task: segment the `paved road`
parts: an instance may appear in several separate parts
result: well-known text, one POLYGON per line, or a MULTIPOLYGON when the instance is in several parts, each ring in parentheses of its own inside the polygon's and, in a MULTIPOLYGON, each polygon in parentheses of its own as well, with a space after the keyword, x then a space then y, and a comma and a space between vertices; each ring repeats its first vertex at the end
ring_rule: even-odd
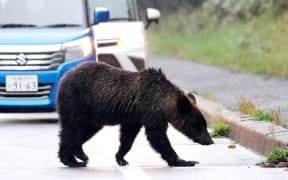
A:
MULTIPOLYGON (((127 167, 118 167, 114 159, 114 155, 117 150, 119 144, 118 139, 118 127, 106 127, 83 147, 90 157, 90 162, 88 167, 79 169, 67 168, 62 165, 57 158, 58 142, 58 135, 59 127, 57 123, 46 121, 29 121, 27 116, 22 120, 6 120, 0 117, 0 180, 40 180, 89 179, 126 179, 131 180, 140 179, 154 179, 158 180, 163 179, 183 179, 206 180, 210 179, 235 180, 268 180, 272 179, 283 180, 287 180, 288 174, 287 169, 266 169, 255 166, 255 164, 265 159, 265 158, 245 148, 238 144, 235 149, 228 149, 228 144, 235 143, 228 139, 214 139, 216 144, 209 146, 202 146, 194 143, 173 129, 169 127, 168 135, 174 148, 182 158, 199 161, 201 165, 191 168, 169 168, 150 147, 144 135, 143 131, 139 134, 132 149, 127 155, 127 159, 131 165, 127 167)), ((161 66, 168 76, 180 86, 189 89, 193 89, 203 93, 207 90, 195 85, 197 84, 207 88, 208 84, 212 85, 218 83, 213 81, 204 80, 204 75, 213 78, 218 71, 217 69, 213 68, 186 62, 176 62, 172 59, 167 59, 156 57, 153 61, 153 66, 161 66), (196 70, 206 72, 205 74, 196 73, 196 70)), ((217 89, 222 90, 219 86, 217 89)))
POLYGON ((172 128, 169 128, 168 133, 174 148, 183 159, 197 160, 201 163, 195 167, 189 168, 173 168, 167 167, 166 163, 150 148, 143 132, 139 134, 132 149, 127 155, 127 159, 131 165, 127 167, 118 167, 114 159, 114 155, 118 147, 118 127, 108 127, 99 132, 92 140, 85 144, 84 148, 90 158, 89 167, 77 169, 64 167, 57 159, 58 139, 58 124, 54 122, 32 121, 6 121, 0 120, 0 180, 58 180, 91 179, 101 179, 151 180, 149 179, 162 180, 186 179, 201 180, 219 179, 228 180, 269 180, 273 179, 282 180, 287 180, 288 175, 288 171, 284 169, 266 169, 255 166, 255 163, 262 161, 265 158, 239 145, 234 149, 230 149, 226 146, 234 142, 228 139, 215 139, 216 144, 209 146, 202 146, 192 142, 172 128))
POLYGON ((200 95, 207 93, 212 95, 220 103, 229 108, 234 109, 237 105, 238 99, 242 97, 250 101, 258 107, 267 110, 280 111, 281 119, 288 124, 288 80, 276 77, 258 76, 246 73, 233 72, 222 68, 214 67, 200 64, 189 61, 180 61, 170 57, 161 57, 153 55, 150 55, 149 65, 153 67, 161 67, 168 77, 174 82, 181 87, 198 92, 200 95))

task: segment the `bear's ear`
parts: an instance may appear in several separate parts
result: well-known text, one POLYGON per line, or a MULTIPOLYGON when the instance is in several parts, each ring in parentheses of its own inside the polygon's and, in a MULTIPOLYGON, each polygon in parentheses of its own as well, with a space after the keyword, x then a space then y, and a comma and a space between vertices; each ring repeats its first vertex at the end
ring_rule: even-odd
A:
POLYGON ((177 111, 179 115, 183 116, 190 112, 192 107, 190 103, 190 102, 186 96, 182 95, 177 99, 177 111))
POLYGON ((196 105, 196 102, 197 104, 195 96, 191 93, 189 91, 188 96, 188 97, 192 99, 196 105))

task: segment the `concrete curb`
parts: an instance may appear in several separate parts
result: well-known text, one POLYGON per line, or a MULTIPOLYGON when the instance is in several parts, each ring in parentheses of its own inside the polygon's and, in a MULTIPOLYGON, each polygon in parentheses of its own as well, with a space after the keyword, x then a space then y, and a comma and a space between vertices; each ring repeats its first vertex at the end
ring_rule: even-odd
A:
POLYGON ((256 121, 251 116, 244 115, 239 112, 234 112, 230 111, 221 105, 215 102, 210 101, 196 95, 197 100, 197 104, 203 113, 205 117, 208 121, 208 125, 211 124, 211 120, 213 116, 218 115, 222 116, 231 127, 230 134, 230 138, 243 145, 265 156, 267 156, 273 149, 278 148, 288 148, 288 129, 283 128, 274 124, 266 122, 256 121))

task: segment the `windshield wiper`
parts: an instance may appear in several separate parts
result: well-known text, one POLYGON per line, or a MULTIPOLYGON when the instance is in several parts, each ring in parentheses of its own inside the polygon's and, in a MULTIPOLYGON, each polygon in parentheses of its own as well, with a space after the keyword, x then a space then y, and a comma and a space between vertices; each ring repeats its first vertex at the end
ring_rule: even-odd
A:
POLYGON ((30 24, 21 24, 13 23, 9 23, 7 24, 1 24, 0 27, 3 28, 19 28, 34 27, 38 27, 36 25, 30 24))
POLYGON ((54 24, 44 26, 46 27, 57 27, 55 28, 60 27, 81 27, 81 25, 77 24, 67 24, 63 23, 61 24, 54 24))

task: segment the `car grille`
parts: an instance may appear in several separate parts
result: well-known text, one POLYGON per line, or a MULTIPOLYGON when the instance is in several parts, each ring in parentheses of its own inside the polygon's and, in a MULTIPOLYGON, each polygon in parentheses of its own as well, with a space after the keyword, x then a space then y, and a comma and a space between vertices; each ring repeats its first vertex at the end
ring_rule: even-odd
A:
POLYGON ((5 84, 0 84, 0 99, 6 98, 4 99, 15 98, 35 98, 39 99, 46 98, 49 96, 51 89, 52 85, 50 84, 39 84, 38 87, 38 91, 34 92, 7 92, 5 88, 5 84))
POLYGON ((64 62, 64 53, 60 51, 56 52, 41 52, 37 53, 33 52, 21 53, 0 53, 0 70, 52 70, 57 69, 60 64, 64 62))

